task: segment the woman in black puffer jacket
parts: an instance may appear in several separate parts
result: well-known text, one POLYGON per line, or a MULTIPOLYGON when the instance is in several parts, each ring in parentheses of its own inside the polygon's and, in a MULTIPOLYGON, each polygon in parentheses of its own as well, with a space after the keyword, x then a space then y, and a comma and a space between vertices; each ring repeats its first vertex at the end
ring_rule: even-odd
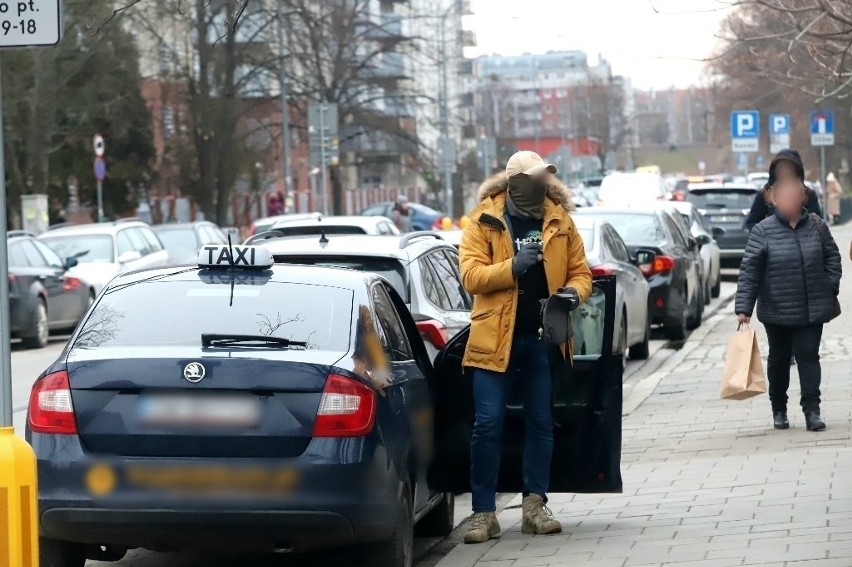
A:
POLYGON ((769 391, 776 429, 789 428, 787 413, 787 393, 790 377, 790 358, 793 353, 797 359, 802 394, 801 403, 808 431, 819 431, 826 428, 820 414, 820 391, 821 373, 819 350, 823 325, 840 314, 838 297, 841 274, 841 261, 838 248, 827 226, 820 218, 802 206, 805 195, 804 172, 795 162, 779 154, 772 163, 770 182, 775 213, 757 224, 750 234, 740 271, 735 309, 740 323, 748 323, 757 302, 757 315, 766 328, 769 344, 768 369, 769 391))
MULTIPOLYGON (((804 167, 800 154, 794 149, 785 149, 778 153, 770 165, 770 180, 763 189, 756 194, 747 218, 746 227, 750 231, 761 221, 774 214, 774 205, 772 201, 772 180, 776 175, 775 170, 780 163, 789 162, 797 171, 801 169, 801 178, 804 179, 804 167)), ((809 188, 805 188, 804 207, 811 212, 822 218, 822 211, 817 193, 809 188)))

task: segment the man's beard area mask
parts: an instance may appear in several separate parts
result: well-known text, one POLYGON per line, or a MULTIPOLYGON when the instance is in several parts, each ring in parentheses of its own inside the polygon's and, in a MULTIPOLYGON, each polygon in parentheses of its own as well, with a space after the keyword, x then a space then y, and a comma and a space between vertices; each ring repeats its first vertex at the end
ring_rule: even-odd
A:
POLYGON ((508 183, 508 193, 512 203, 516 209, 526 217, 539 219, 543 217, 544 209, 544 202, 546 195, 546 184, 543 179, 533 178, 524 174, 519 174, 509 178, 508 183))

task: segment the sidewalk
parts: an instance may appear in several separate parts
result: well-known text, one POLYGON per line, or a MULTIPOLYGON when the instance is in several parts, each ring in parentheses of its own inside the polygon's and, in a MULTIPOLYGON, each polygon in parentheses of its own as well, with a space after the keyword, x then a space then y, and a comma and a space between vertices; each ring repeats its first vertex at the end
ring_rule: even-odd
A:
MULTIPOLYGON (((852 341, 845 331, 852 323, 852 276, 846 275, 842 292, 844 315, 826 328, 823 346, 823 413, 829 429, 821 433, 806 433, 798 402, 798 379, 794 368, 790 391, 791 430, 773 431, 768 397, 764 395, 747 401, 733 402, 718 400, 725 345, 736 324, 729 306, 706 322, 668 363, 635 387, 632 399, 643 389, 651 394, 640 404, 629 398, 625 404, 623 460, 624 493, 616 495, 551 495, 549 505, 564 527, 563 535, 526 537, 520 533, 520 496, 499 515, 504 536, 485 545, 456 547, 440 562, 438 567, 520 567, 581 565, 599 567, 645 566, 718 567, 746 565, 852 567, 852 459, 850 419, 852 415, 852 368, 849 357, 852 341)), ((762 328, 758 327, 764 359, 768 348, 762 328)), ((844 259, 844 272, 852 274, 852 265, 844 259)), ((837 241, 849 242, 843 230, 837 241)))

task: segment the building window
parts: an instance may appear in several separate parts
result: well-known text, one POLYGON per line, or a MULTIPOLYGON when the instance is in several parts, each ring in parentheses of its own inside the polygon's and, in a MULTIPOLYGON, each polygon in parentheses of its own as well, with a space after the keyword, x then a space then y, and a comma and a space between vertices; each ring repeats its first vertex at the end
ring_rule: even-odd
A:
POLYGON ((165 139, 169 139, 175 134, 175 122, 173 109, 168 106, 163 106, 161 112, 163 135, 165 139))
POLYGON ((552 98, 553 94, 553 91, 549 89, 544 89, 543 92, 543 98, 548 99, 552 98))

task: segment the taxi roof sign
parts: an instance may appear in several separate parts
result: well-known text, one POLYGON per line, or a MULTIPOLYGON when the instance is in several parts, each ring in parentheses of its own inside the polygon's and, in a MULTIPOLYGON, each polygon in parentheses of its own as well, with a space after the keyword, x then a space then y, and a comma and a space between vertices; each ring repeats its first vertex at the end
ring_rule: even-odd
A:
POLYGON ((268 249, 251 246, 207 245, 200 250, 198 256, 198 266, 202 268, 226 268, 249 269, 268 269, 274 264, 273 259, 268 249))

